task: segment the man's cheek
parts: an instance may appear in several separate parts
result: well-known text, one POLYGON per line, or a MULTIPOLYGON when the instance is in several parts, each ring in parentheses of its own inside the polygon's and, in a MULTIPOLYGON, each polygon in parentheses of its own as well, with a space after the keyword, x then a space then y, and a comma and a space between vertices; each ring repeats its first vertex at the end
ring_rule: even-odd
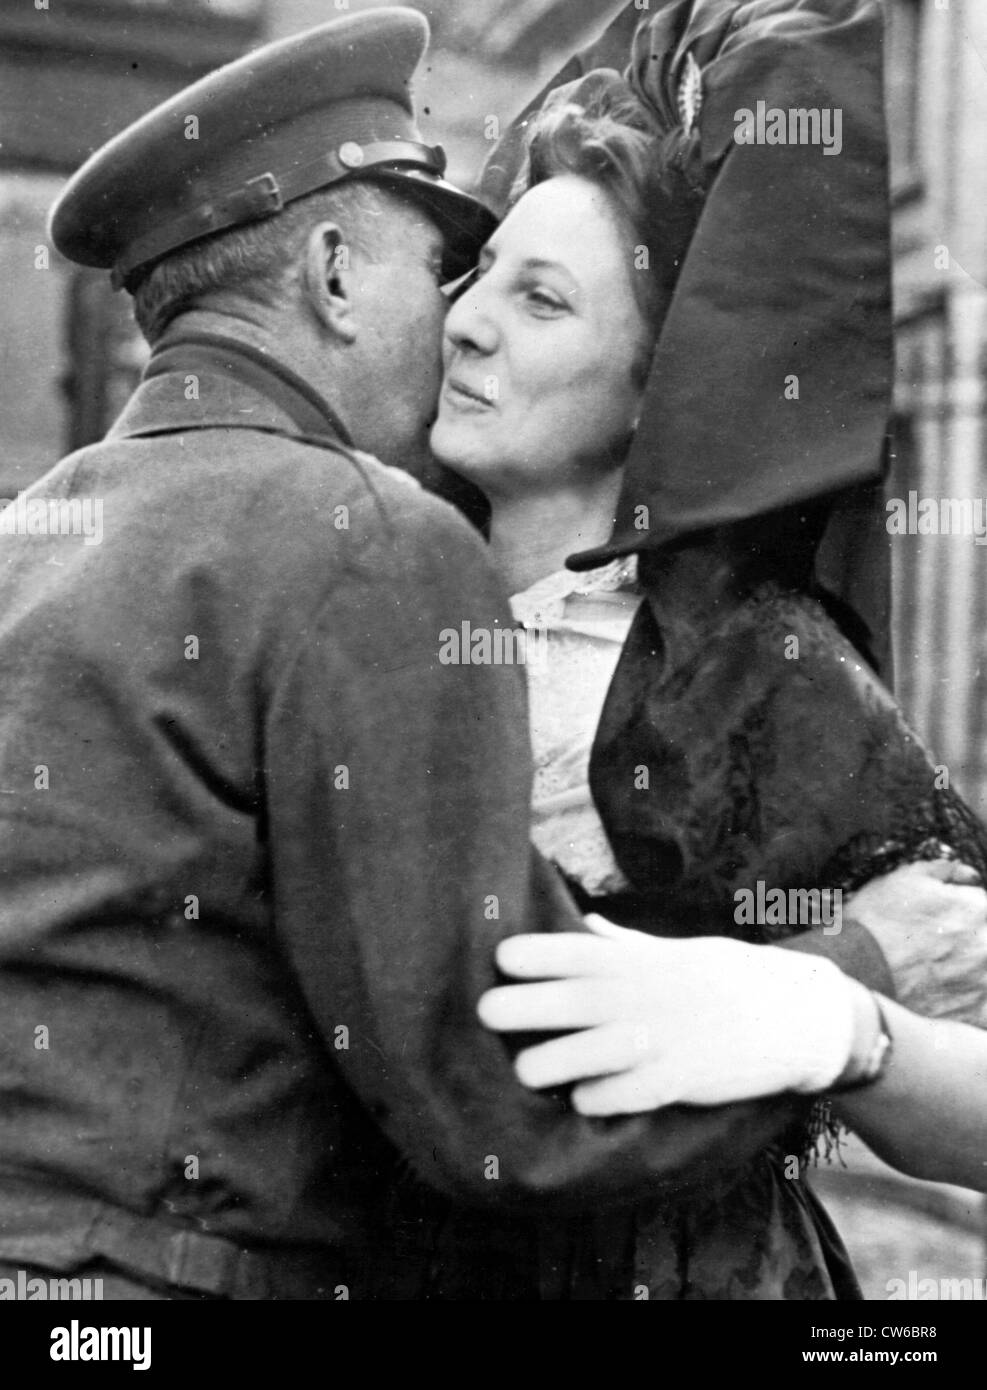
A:
POLYGON ((435 411, 443 374, 442 351, 442 316, 435 313, 425 332, 421 334, 418 340, 419 377, 420 391, 429 404, 430 419, 435 411))
POLYGON ((425 306, 416 327, 419 341, 423 350, 427 348, 430 356, 441 362, 442 349, 445 321, 448 306, 445 299, 438 291, 433 289, 426 307, 425 306))
POLYGON ((441 374, 434 372, 420 374, 416 387, 414 404, 422 431, 427 434, 434 422, 438 411, 438 400, 441 383, 441 374))

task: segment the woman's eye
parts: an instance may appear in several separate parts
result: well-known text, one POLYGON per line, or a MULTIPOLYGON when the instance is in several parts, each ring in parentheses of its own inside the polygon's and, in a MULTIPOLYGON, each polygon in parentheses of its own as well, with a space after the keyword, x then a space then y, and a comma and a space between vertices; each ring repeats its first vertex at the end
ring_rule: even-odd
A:
POLYGON ((545 315, 566 311, 570 308, 568 301, 557 293, 537 286, 526 289, 526 298, 528 303, 538 314, 545 315))

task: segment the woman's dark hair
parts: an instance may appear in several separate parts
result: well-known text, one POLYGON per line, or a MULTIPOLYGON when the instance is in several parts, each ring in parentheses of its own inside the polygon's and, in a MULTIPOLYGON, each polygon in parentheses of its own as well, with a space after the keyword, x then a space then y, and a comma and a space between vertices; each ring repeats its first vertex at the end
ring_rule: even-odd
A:
POLYGON ((528 190, 553 177, 570 173, 587 179, 603 190, 627 236, 632 285, 651 339, 646 361, 635 366, 646 375, 680 270, 703 206, 704 194, 697 139, 680 129, 664 130, 654 112, 615 73, 594 85, 588 79, 581 84, 580 99, 551 100, 530 120, 526 133, 526 157, 511 192, 512 205, 528 190))

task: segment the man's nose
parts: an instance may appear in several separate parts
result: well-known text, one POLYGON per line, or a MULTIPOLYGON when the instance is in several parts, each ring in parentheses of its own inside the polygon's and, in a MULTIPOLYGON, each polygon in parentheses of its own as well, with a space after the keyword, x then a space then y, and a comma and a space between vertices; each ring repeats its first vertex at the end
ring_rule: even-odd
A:
POLYGON ((461 351, 471 350, 484 355, 491 355, 498 345, 499 335, 490 295, 482 277, 455 299, 447 315, 445 323, 445 337, 451 346, 461 351))

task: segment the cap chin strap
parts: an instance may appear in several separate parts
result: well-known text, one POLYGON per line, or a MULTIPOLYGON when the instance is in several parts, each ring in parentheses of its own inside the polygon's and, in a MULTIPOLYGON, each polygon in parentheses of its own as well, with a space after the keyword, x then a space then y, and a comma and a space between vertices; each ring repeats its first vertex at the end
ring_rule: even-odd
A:
POLYGON ((447 160, 443 148, 405 140, 361 144, 351 140, 305 164, 290 169, 279 178, 269 171, 250 179, 227 196, 207 202, 130 243, 112 268, 111 281, 114 289, 121 289, 134 271, 191 242, 220 231, 266 219, 280 212, 287 204, 307 194, 333 185, 375 167, 404 165, 438 177, 444 175, 447 160))

